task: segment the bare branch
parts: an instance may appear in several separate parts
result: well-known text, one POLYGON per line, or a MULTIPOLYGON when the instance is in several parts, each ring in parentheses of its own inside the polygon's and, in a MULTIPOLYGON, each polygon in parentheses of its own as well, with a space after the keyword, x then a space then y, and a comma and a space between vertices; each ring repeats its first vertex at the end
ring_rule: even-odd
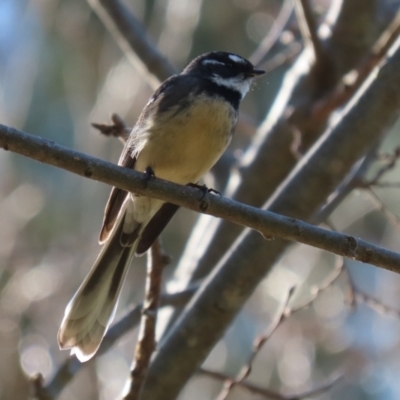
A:
MULTIPOLYGON (((318 395, 326 392, 342 379, 342 375, 338 375, 340 376, 335 377, 325 384, 313 389, 304 392, 291 395, 284 394, 260 387, 247 382, 239 382, 237 385, 247 390, 251 393, 255 394, 260 395, 268 399, 277 400, 298 400, 318 395)), ((198 372, 204 375, 220 381, 228 381, 231 379, 224 374, 202 368, 198 372)))
MULTIPOLYGON (((175 398, 183 386, 215 344, 221 337, 241 307, 253 292, 260 281, 269 271, 287 248, 288 243, 281 240, 266 242, 254 232, 245 230, 202 285, 198 293, 169 332, 167 337, 162 343, 152 363, 145 388, 146 399, 153 400, 162 393, 165 400, 175 398)), ((400 38, 390 50, 391 57, 371 74, 366 82, 321 138, 302 159, 268 202, 264 205, 265 209, 303 219, 311 219, 348 174, 354 164, 368 152, 389 130, 398 117, 400 108, 400 93, 397 89, 400 84, 400 38), (371 115, 375 118, 360 118, 360 115, 371 115)), ((264 233, 274 233, 258 230, 264 233)))
MULTIPOLYGON (((378 23, 376 12, 376 0, 355 0, 348 2, 332 0, 331 9, 341 9, 339 15, 332 24, 325 23, 325 31, 332 31, 332 36, 324 38, 323 43, 331 57, 335 70, 315 68, 311 51, 303 51, 285 76, 279 93, 270 112, 257 131, 251 143, 234 170, 228 183, 226 195, 243 203, 260 206, 269 198, 293 169, 298 160, 294 155, 290 147, 293 140, 293 126, 296 126, 302 137, 300 153, 304 154, 323 132, 327 121, 310 117, 316 102, 332 91, 341 77, 360 62, 361 58, 368 52, 375 39, 370 33, 378 23), (264 174, 268 171, 268 177, 264 174)), ((198 229, 194 230, 177 268, 180 287, 209 275, 212 269, 242 232, 241 228, 221 220, 217 221, 204 217, 199 217, 198 229), (205 234, 212 237, 206 247, 203 239, 205 234), (199 248, 206 249, 199 255, 199 248), (193 252, 197 253, 197 257, 192 257, 193 252)))
POLYGON ((363 61, 357 68, 345 76, 334 91, 316 103, 312 112, 314 117, 324 119, 331 114, 331 112, 343 105, 350 99, 363 83, 368 75, 378 63, 382 61, 387 55, 388 51, 400 33, 400 12, 399 12, 386 30, 381 35, 375 43, 370 54, 363 61))
POLYGON ((358 186, 362 188, 368 188, 375 185, 378 185, 385 174, 394 169, 400 157, 400 149, 398 146, 392 154, 385 154, 384 159, 385 157, 385 164, 376 172, 374 177, 368 180, 362 181, 359 182, 358 186))
POLYGON ((145 298, 144 304, 142 310, 141 324, 139 334, 139 338, 136 345, 135 356, 132 364, 130 378, 127 388, 127 394, 122 398, 125 400, 138 400, 146 377, 151 358, 156 346, 156 337, 155 339, 157 317, 162 281, 162 273, 164 268, 171 260, 162 251, 159 239, 151 247, 148 257, 145 298))
POLYGON ((125 4, 120 0, 88 0, 91 6, 101 19, 113 36, 123 51, 135 66, 149 82, 154 88, 158 88, 159 83, 175 73, 177 71, 162 54, 157 49, 155 45, 148 36, 143 26, 132 14, 125 4))
POLYGON ((390 306, 386 304, 381 300, 370 294, 363 291, 356 286, 349 273, 348 274, 348 281, 351 286, 352 300, 351 304, 356 305, 360 304, 364 304, 379 314, 384 315, 390 316, 399 319, 400 317, 400 309, 390 306))
POLYGON ((47 392, 44 388, 43 381, 43 376, 39 373, 29 378, 31 392, 30 394, 32 399, 37 400, 51 400, 53 399, 47 392))
POLYGON ((376 193, 372 188, 366 188, 366 193, 370 195, 371 198, 375 204, 377 208, 386 218, 389 223, 400 233, 400 217, 388 209, 376 193))
POLYGON ((268 328, 268 332, 267 332, 255 340, 253 347, 253 350, 245 365, 241 370, 238 375, 235 379, 227 379, 218 397, 218 400, 226 400, 229 394, 236 384, 237 385, 243 383, 245 379, 249 376, 252 370, 253 363, 256 357, 271 336, 287 317, 289 315, 287 311, 288 304, 292 297, 295 288, 294 287, 289 290, 285 301, 282 303, 281 308, 268 328))
POLYGON ((267 74, 272 72, 283 65, 289 64, 294 60, 296 56, 298 56, 302 48, 301 44, 297 41, 295 41, 286 48, 279 53, 274 56, 270 59, 267 60, 260 65, 261 68, 266 71, 267 74))
POLYGON ((322 292, 326 290, 331 287, 342 274, 345 269, 345 264, 342 258, 338 262, 335 266, 332 271, 325 279, 322 283, 314 287, 312 294, 306 302, 296 307, 289 310, 291 315, 310 306, 317 298, 320 294, 322 292))
POLYGON ((118 114, 115 113, 111 115, 112 124, 108 124, 92 123, 92 126, 100 131, 100 133, 106 136, 112 136, 118 138, 125 144, 133 128, 127 126, 125 122, 118 114))
POLYGON ((295 6, 299 27, 305 42, 308 47, 312 48, 316 59, 316 64, 325 64, 327 61, 325 53, 322 46, 321 41, 317 33, 317 25, 310 5, 308 0, 294 0, 295 6))
POLYGON ((257 48, 249 58, 250 61, 255 65, 260 64, 264 58, 274 45, 279 39, 283 30, 284 30, 292 14, 293 10, 293 0, 285 0, 282 6, 278 15, 274 20, 274 22, 267 35, 262 41, 257 48))
POLYGON ((235 385, 241 385, 250 374, 252 370, 254 361, 256 357, 270 338, 280 325, 282 325, 286 319, 295 313, 308 307, 314 302, 321 292, 331 287, 343 272, 344 268, 344 263, 342 259, 340 259, 335 267, 332 271, 321 284, 313 288, 311 295, 306 302, 294 308, 290 308, 288 306, 294 292, 295 287, 289 291, 286 299, 282 304, 280 309, 272 323, 268 328, 267 332, 262 335, 255 340, 253 350, 246 363, 239 373, 237 378, 233 379, 231 378, 227 379, 223 388, 217 400, 225 400, 235 385))
MULTIPOLYGON (((34 159, 66 170, 84 177, 103 182, 137 194, 152 197, 188 208, 194 211, 215 216, 255 230, 268 238, 278 237, 310 245, 346 257, 363 262, 367 262, 391 271, 400 273, 400 255, 395 252, 376 246, 361 239, 320 228, 294 218, 287 217, 240 203, 229 199, 213 195, 188 186, 179 185, 159 179, 148 180, 145 174, 110 163, 61 146, 49 141, 0 124, 0 147, 34 159)), ((364 147, 367 142, 367 132, 362 131, 364 139, 364 147)), ((371 134, 379 135, 379 131, 374 130, 371 134)), ((328 167, 319 166, 319 172, 328 167)), ((358 151, 362 152, 363 146, 359 146, 358 151)), ((329 166, 327 173, 332 174, 329 166)), ((320 156, 325 159, 325 152, 320 156)), ((308 171, 311 160, 309 165, 305 163, 308 171)), ((340 141, 335 144, 341 146, 340 141)))
MULTIPOLYGON (((388 315, 396 318, 400 318, 400 309, 388 305, 379 300, 374 296, 358 288, 351 275, 347 261, 343 259, 343 261, 338 269, 339 273, 337 277, 332 280, 332 284, 344 271, 346 277, 348 286, 347 303, 351 308, 355 308, 360 303, 364 304, 376 312, 382 315, 388 315)), ((331 229, 336 230, 332 222, 328 220, 327 224, 331 229)), ((318 288, 324 290, 323 286, 318 288)))
POLYGON ((326 221, 331 214, 350 193, 354 189, 359 186, 360 182, 362 182, 369 168, 373 162, 376 158, 377 146, 374 146, 366 156, 355 165, 345 180, 335 191, 329 198, 327 202, 319 211, 313 219, 313 221, 326 221))

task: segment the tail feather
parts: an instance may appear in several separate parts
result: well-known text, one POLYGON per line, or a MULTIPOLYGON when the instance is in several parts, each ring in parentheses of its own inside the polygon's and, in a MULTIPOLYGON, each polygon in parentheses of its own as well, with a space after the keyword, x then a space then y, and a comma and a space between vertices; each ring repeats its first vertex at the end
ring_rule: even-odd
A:
POLYGON ((58 335, 58 341, 61 349, 71 349, 71 354, 75 354, 81 362, 89 360, 95 354, 114 315, 123 281, 128 270, 130 261, 136 249, 138 240, 129 247, 120 244, 123 222, 122 217, 116 228, 102 250, 90 272, 68 305, 58 335))

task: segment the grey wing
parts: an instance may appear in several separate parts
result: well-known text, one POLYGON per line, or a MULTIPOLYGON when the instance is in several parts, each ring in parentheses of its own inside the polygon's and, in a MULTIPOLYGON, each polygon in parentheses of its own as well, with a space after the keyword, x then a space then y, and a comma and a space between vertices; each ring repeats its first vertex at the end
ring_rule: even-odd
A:
POLYGON ((179 208, 179 206, 169 203, 164 203, 158 212, 157 212, 146 226, 141 235, 135 254, 138 256, 142 255, 148 250, 164 229, 179 208))
MULTIPOLYGON (((128 194, 128 192, 122 189, 115 187, 113 187, 109 196, 105 209, 102 226, 100 233, 99 241, 101 245, 106 241, 107 241, 113 229, 118 216, 122 206, 128 194)), ((128 148, 129 140, 124 149, 118 164, 124 167, 133 169, 136 161, 136 157, 132 156, 132 150, 130 144, 128 148)))
MULTIPOLYGON (((177 78, 171 77, 156 91, 143 110, 134 128, 130 134, 119 159, 118 165, 128 168, 134 169, 136 161, 137 152, 140 151, 140 135, 146 128, 146 122, 149 117, 156 112, 160 102, 164 96, 165 88, 168 87, 167 82, 177 78)), ((100 233, 99 239, 100 245, 107 241, 114 227, 122 206, 129 192, 116 187, 113 187, 109 196, 105 209, 102 226, 100 233)))
MULTIPOLYGON (((153 95, 144 108, 137 122, 126 143, 118 163, 121 166, 128 168, 134 169, 137 156, 141 149, 141 135, 146 132, 146 128, 147 122, 158 113, 162 113, 179 104, 178 109, 186 107, 189 104, 181 101, 182 97, 192 90, 196 83, 196 78, 183 75, 174 75, 165 81, 153 95)), ((128 193, 124 190, 114 187, 111 192, 106 206, 99 241, 102 244, 108 239, 113 229, 121 208, 128 193)), ((175 207, 164 207, 156 218, 163 227, 161 230, 155 228, 156 224, 151 224, 145 235, 145 239, 140 247, 141 253, 147 249, 157 237, 176 211, 175 207)))

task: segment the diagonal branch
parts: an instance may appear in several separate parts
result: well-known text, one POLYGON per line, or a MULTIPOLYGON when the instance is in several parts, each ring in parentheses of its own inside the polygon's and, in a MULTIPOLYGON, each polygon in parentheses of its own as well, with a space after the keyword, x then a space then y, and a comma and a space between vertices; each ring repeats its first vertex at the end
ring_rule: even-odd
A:
POLYGON ((317 24, 310 5, 308 0, 294 0, 295 8, 300 30, 307 46, 313 49, 317 64, 325 64, 326 60, 325 53, 322 46, 321 40, 318 36, 317 29, 317 24))
POLYGON ((91 6, 101 19, 123 51, 135 66, 149 82, 153 88, 157 88, 160 82, 172 75, 176 72, 175 68, 170 64, 166 57, 161 54, 149 37, 144 27, 134 16, 125 4, 120 0, 88 0, 91 6))
MULTIPOLYGON (((137 194, 152 197, 184 207, 202 213, 215 216, 252 229, 260 233, 269 240, 276 237, 310 245, 345 257, 375 265, 395 272, 400 273, 400 254, 377 246, 355 237, 334 232, 312 225, 297 219, 288 217, 247 205, 225 198, 213 195, 191 187, 179 185, 159 179, 149 180, 145 174, 104 161, 76 151, 70 150, 45 139, 34 136, 0 124, 0 147, 34 159, 66 170, 84 177, 103 182, 137 194)), ((333 171, 329 164, 324 166, 320 165, 316 168, 320 171, 324 170, 328 175, 333 171)), ((304 174, 309 174, 309 160, 304 160, 305 171, 298 171, 304 174)), ((365 147, 368 142, 368 132, 363 131, 365 147)), ((363 152, 363 146, 359 145, 358 151, 363 152)), ((379 135, 380 131, 374 131, 369 133, 379 135)), ((282 196, 291 196, 283 191, 282 196)), ((346 166, 342 165, 340 169, 344 170, 346 166)), ((344 156, 351 156, 344 151, 344 156)), ((295 201, 294 197, 288 201, 295 201)), ((323 152, 322 159, 326 158, 323 152)))
MULTIPOLYGON (((283 181, 295 166, 298 159, 291 149, 294 132, 301 132, 301 148, 297 149, 304 154, 324 131, 327 121, 310 117, 316 102, 328 95, 343 75, 356 66, 369 50, 376 38, 370 34, 378 22, 376 12, 376 0, 355 0, 348 2, 332 0, 331 9, 341 10, 332 27, 325 22, 325 31, 331 31, 333 35, 324 38, 323 43, 331 57, 333 67, 322 69, 314 67, 311 51, 303 51, 285 76, 278 94, 269 114, 257 130, 252 142, 237 165, 228 184, 227 197, 233 197, 240 202, 257 206, 261 206, 283 181)), ((241 228, 221 220, 210 219, 202 216, 192 234, 177 268, 178 285, 182 288, 186 284, 202 278, 207 275, 238 237, 241 232, 241 228), (211 239, 205 245, 204 236, 211 239)))
POLYGON ((385 58, 389 49, 400 34, 400 12, 398 12, 386 30, 383 32, 375 43, 370 53, 355 70, 353 70, 342 79, 334 90, 326 96, 318 101, 313 107, 312 114, 314 118, 326 119, 333 111, 342 106, 349 100, 364 82, 366 78, 376 65, 385 58))
POLYGON ((250 57, 249 60, 255 65, 259 65, 274 45, 279 39, 283 30, 284 30, 292 14, 293 10, 293 0, 285 0, 273 24, 266 37, 262 41, 257 48, 250 57))
POLYGON ((248 377, 252 371, 255 359, 269 339, 277 329, 285 320, 289 316, 290 312, 288 305, 294 293, 295 287, 292 287, 288 292, 285 301, 281 305, 280 309, 269 327, 267 332, 255 340, 252 351, 247 361, 240 371, 235 379, 226 380, 220 393, 217 400, 226 400, 234 387, 234 386, 242 384, 248 377))
MULTIPOLYGON (((269 389, 262 388, 256 385, 252 384, 248 382, 239 382, 238 385, 245 389, 250 393, 259 395, 267 399, 274 400, 299 400, 304 399, 315 396, 325 393, 335 385, 342 379, 342 375, 338 375, 326 383, 318 387, 301 393, 297 393, 292 395, 288 394, 284 394, 273 391, 269 389)), ((209 377, 217 380, 222 381, 231 380, 227 376, 221 373, 204 369, 204 368, 199 369, 199 373, 209 377)))
MULTIPOLYGON (((242 234, 204 282, 196 295, 167 334, 151 366, 144 392, 146 400, 159 399, 162 392, 162 398, 166 400, 175 398, 188 380, 221 337, 243 305, 251 295, 260 281, 280 258, 289 245, 286 241, 265 242, 254 231, 246 230, 242 234)), ((330 127, 304 157, 271 198, 264 206, 265 209, 303 219, 311 219, 318 211, 332 192, 339 186, 356 162, 366 154, 390 129, 398 117, 400 110, 400 93, 397 89, 400 85, 400 37, 389 51, 390 57, 374 70, 352 100, 335 119, 330 127)))

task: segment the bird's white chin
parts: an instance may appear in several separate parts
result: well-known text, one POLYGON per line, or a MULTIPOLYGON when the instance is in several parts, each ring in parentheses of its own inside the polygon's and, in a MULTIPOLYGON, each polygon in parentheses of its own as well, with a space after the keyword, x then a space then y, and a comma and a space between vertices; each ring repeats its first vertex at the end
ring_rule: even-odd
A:
POLYGON ((236 77, 230 78, 223 78, 219 76, 214 76, 210 79, 218 85, 234 90, 240 93, 241 95, 242 100, 249 90, 253 78, 251 77, 247 77, 245 78, 241 75, 236 77))

